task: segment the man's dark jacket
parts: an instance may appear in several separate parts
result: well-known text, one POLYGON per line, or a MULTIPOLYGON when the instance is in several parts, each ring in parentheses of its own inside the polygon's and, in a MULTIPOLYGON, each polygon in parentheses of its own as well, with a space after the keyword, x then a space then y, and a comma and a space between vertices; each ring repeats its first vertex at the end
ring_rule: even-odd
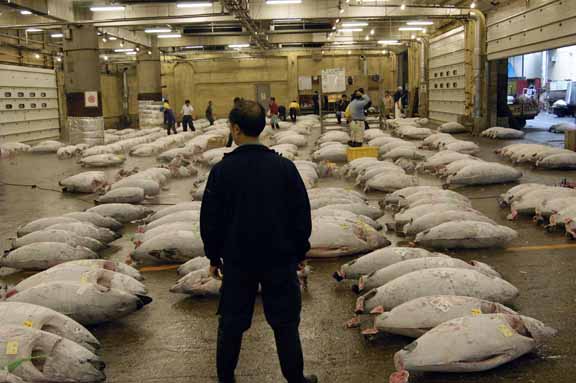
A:
POLYGON ((219 265, 222 258, 226 264, 237 268, 256 269, 269 269, 292 265, 301 262, 310 248, 309 239, 311 232, 311 217, 309 200, 305 186, 294 164, 263 145, 242 145, 229 154, 213 168, 209 176, 203 198, 201 213, 201 232, 206 255, 210 260, 212 265, 219 265))

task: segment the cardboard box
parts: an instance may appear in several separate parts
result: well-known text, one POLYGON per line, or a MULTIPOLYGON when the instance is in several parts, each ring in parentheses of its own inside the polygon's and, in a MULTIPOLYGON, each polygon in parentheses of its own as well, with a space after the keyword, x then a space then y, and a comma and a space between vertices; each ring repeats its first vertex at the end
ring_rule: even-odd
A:
POLYGON ((565 149, 576 151, 576 130, 566 130, 565 133, 565 149))

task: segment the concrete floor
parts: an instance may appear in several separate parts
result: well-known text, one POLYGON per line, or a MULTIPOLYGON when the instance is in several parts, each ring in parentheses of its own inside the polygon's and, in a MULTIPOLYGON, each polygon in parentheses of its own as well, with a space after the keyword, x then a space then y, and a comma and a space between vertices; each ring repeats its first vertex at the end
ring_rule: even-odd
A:
MULTIPOLYGON (((492 265, 521 290, 521 294, 513 307, 522 313, 537 318, 558 329, 560 334, 539 352, 487 373, 465 375, 455 374, 415 374, 411 381, 415 383, 465 382, 482 383, 506 382, 555 383, 573 382, 576 369, 575 313, 576 265, 574 261, 576 243, 568 241, 563 235, 547 233, 527 220, 506 222, 507 211, 499 209, 496 200, 498 194, 508 189, 511 185, 459 189, 472 199, 474 207, 494 219, 519 231, 520 237, 507 249, 480 251, 461 251, 453 254, 466 260, 477 259, 492 265)), ((167 292, 177 278, 175 270, 146 272, 146 283, 155 301, 143 310, 122 320, 92 328, 103 345, 102 354, 107 364, 108 382, 123 383, 139 382, 160 383, 215 382, 216 300, 194 300, 167 292)), ((392 354, 410 342, 407 338, 394 336, 383 336, 371 342, 364 339, 357 330, 348 330, 343 326, 351 316, 356 297, 347 284, 336 284, 330 274, 348 259, 310 262, 313 268, 309 289, 304 295, 303 319, 301 328, 307 371, 318 374, 321 382, 340 383, 385 383, 394 368, 392 354)), ((49 191, 0 184, 0 238, 4 239, 14 235, 17 226, 37 218, 88 208, 92 205, 90 196, 77 197, 49 191)), ((278 367, 272 333, 266 323, 260 306, 258 305, 252 328, 246 335, 237 375, 240 383, 275 383, 283 381, 278 367)), ((20 155, 13 160, 0 159, 0 182, 35 184, 57 190, 57 180, 82 170, 71 160, 58 161, 54 155, 20 155)), ((174 203, 188 199, 192 180, 178 180, 170 182, 170 190, 162 193, 158 203, 174 203)), ((573 172, 542 172, 525 168, 524 182, 558 183, 566 176, 574 176, 573 172)), ((124 237, 115 242, 106 256, 123 260, 132 247, 129 240, 134 227, 126 227, 124 237)), ((481 157, 487 160, 499 160, 492 150, 513 142, 475 139, 482 147, 481 157)), ((142 167, 154 164, 154 159, 130 159, 128 165, 137 164, 142 167)), ((329 185, 349 186, 344 180, 323 179, 318 186, 329 185)), ((526 139, 542 138, 529 132, 526 139)), ((22 276, 8 277, 9 282, 22 276)))

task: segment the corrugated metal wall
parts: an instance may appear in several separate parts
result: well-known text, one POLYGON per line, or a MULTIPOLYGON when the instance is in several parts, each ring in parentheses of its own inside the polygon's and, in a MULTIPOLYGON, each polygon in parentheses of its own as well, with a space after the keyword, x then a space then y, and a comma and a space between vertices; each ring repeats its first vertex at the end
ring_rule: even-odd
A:
POLYGON ((6 65, 0 65, 0 142, 21 142, 60 137, 60 132, 58 98, 55 70, 6 65))
POLYGON ((465 48, 465 31, 464 27, 459 27, 434 38, 430 42, 429 65, 429 115, 431 119, 443 122, 452 121, 458 121, 460 117, 465 114, 466 95, 465 90, 466 81, 465 48))
POLYGON ((516 0, 509 3, 495 12, 488 15, 488 59, 492 60, 576 44, 576 0, 562 0, 534 1, 516 0))

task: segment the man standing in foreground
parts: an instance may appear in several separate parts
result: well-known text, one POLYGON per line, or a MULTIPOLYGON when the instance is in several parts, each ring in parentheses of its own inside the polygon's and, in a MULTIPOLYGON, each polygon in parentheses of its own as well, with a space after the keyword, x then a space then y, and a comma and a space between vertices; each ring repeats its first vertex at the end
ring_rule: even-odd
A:
POLYGON ((364 135, 364 131, 365 127, 364 125, 366 117, 364 111, 365 106, 370 103, 370 99, 368 95, 366 95, 359 91, 354 92, 354 99, 350 102, 349 109, 350 107, 351 119, 350 127, 351 133, 351 141, 348 146, 355 147, 359 147, 363 145, 364 135))
POLYGON ((206 256, 210 259, 212 276, 218 276, 223 269, 223 282, 218 312, 220 316, 217 346, 217 367, 219 383, 235 383, 234 373, 240 353, 243 333, 250 328, 257 293, 260 285, 266 319, 274 331, 278 355, 283 375, 289 383, 317 383, 316 376, 304 377, 304 363, 298 327, 300 322, 301 294, 297 271, 302 268, 305 256, 310 247, 311 222, 310 207, 306 189, 294 164, 260 143, 258 138, 266 124, 265 109, 254 101, 242 101, 230 112, 229 119, 231 134, 238 147, 212 169, 206 187, 202 205, 200 225, 206 256))

